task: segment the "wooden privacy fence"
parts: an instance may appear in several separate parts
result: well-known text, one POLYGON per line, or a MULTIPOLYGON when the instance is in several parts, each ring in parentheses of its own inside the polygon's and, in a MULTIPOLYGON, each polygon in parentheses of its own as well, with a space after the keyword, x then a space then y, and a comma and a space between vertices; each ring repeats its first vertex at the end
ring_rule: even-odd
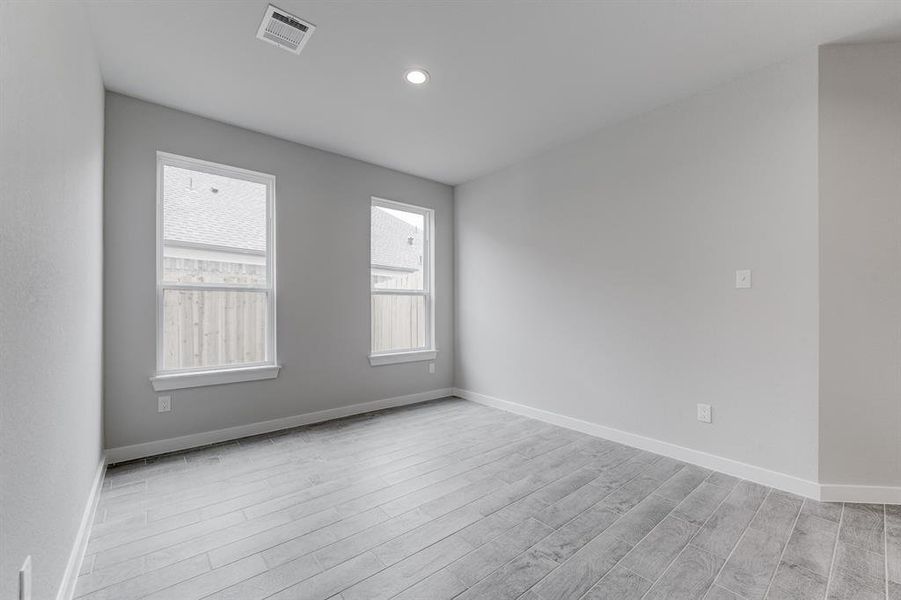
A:
POLYGON ((425 325, 426 321, 425 306, 424 296, 384 295, 373 293, 371 297, 371 326, 372 352, 380 352, 398 349, 420 348, 425 346, 425 325))
MULTIPOLYGON (((176 369, 244 363, 263 362, 266 358, 266 328, 267 298, 265 292, 247 291, 164 290, 164 315, 163 356, 165 369, 176 369)), ((264 286, 266 269, 264 265, 176 258, 164 258, 164 267, 167 280, 185 282, 228 283, 245 283, 258 282, 264 286)))
POLYGON ((166 290, 164 297, 164 353, 165 369, 178 369, 205 366, 260 362, 265 361, 266 323, 267 302, 265 293, 238 291, 200 291, 166 290))
MULTIPOLYGON (((165 370, 262 362, 266 360, 266 319, 268 304, 265 292, 244 291, 164 290, 163 358, 165 370)), ((424 296, 381 295, 376 292, 371 296, 371 352, 425 347, 426 308, 424 296)), ((265 266, 234 262, 212 261, 168 257, 163 259, 166 281, 220 283, 265 282, 265 266)))

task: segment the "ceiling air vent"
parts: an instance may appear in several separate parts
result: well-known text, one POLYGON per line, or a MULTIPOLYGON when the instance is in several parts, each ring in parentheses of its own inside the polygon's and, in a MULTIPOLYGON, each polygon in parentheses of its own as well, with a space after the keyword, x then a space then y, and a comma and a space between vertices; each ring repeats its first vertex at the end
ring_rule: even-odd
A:
POLYGON ((301 51, 316 29, 314 25, 273 6, 269 4, 257 34, 257 38, 297 54, 301 51))

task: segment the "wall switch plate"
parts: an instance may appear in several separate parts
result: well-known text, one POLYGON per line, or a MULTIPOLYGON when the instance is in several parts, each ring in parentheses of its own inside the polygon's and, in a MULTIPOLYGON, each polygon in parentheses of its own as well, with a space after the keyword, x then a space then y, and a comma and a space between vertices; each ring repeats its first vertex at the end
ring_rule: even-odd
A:
POLYGON ((751 269, 745 270, 737 270, 735 273, 735 285, 736 289, 742 289, 751 288, 752 286, 751 269))
POLYGON ((430 362, 429 361, 428 368, 430 374, 435 374, 435 365, 434 361, 430 362))
POLYGON ((26 558, 22 566, 19 571, 19 587, 18 600, 31 600, 32 594, 31 555, 26 557, 26 558))
POLYGON ((710 404, 697 404, 697 420, 704 423, 712 423, 712 410, 710 404))
POLYGON ((158 412, 162 413, 163 412, 169 412, 171 409, 171 396, 158 396, 158 412))

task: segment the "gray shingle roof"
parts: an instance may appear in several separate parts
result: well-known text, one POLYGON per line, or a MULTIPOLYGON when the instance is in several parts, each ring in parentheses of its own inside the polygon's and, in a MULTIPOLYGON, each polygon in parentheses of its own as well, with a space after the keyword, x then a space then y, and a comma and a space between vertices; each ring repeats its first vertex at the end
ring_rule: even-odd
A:
POLYGON ((379 266, 414 271, 422 267, 423 230, 391 214, 386 210, 373 206, 371 210, 371 264, 379 266))
MULTIPOLYGON (((266 185, 166 165, 164 171, 164 237, 165 241, 235 248, 262 252, 266 251, 266 185)), ((423 230, 379 207, 371 207, 371 261, 373 265, 414 272, 422 267, 423 230)))
POLYGON ((257 251, 266 251, 266 185, 169 166, 164 168, 164 238, 168 241, 220 246, 257 251))

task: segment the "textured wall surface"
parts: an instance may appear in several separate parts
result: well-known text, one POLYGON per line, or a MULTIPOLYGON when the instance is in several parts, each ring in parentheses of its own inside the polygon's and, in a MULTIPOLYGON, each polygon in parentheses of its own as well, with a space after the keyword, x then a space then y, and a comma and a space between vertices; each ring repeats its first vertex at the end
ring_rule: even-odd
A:
POLYGON ((105 430, 107 447, 116 447, 224 428, 452 386, 453 373, 453 191, 452 187, 112 93, 107 95, 105 205, 105 430), (272 174, 277 177, 277 266, 278 358, 283 367, 278 379, 173 391, 171 412, 158 414, 156 398, 148 379, 155 371, 155 152, 159 150, 272 174), (370 338, 369 297, 370 199, 373 195, 436 210, 436 298, 438 355, 435 374, 429 374, 426 362, 373 367, 368 362, 370 338))
POLYGON ((456 198, 457 386, 467 389, 812 480, 817 478, 818 329, 817 222, 817 56, 815 52, 754 73, 721 87, 601 131, 458 188, 456 198), (753 268, 753 289, 735 290, 735 270, 753 268), (696 402, 713 405, 713 425, 696 421, 696 402))
POLYGON ((868 44, 823 47, 820 52, 820 313, 821 319, 820 362, 820 480, 829 483, 901 486, 901 200, 901 70, 901 44, 868 44))
POLYGON ((33 556, 33 599, 53 599, 60 584, 100 459, 101 450, 102 230, 102 193, 104 93, 83 9, 76 3, 1 2, 0 7, 0 327, 0 598, 16 598, 17 571, 27 555, 33 556))

